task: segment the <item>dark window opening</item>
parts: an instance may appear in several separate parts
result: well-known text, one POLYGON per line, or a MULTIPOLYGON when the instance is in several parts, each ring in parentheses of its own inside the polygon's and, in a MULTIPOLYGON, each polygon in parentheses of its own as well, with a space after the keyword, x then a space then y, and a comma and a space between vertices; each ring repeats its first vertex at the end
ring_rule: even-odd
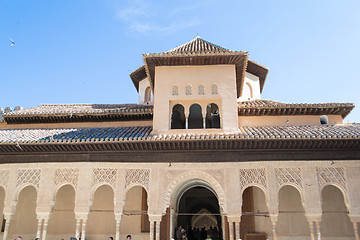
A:
POLYGON ((208 104, 207 108, 206 121, 206 128, 220 128, 220 118, 219 109, 217 105, 214 103, 210 103, 212 104, 208 104))
POLYGON ((320 115, 320 123, 323 124, 328 124, 328 117, 326 115, 322 115, 321 117, 320 115))
POLYGON ((203 127, 202 109, 200 105, 198 104, 194 104, 190 106, 190 112, 188 120, 188 128, 191 129, 202 129, 203 127))
POLYGON ((184 107, 180 104, 178 104, 174 106, 172 110, 171 125, 171 129, 185 129, 185 120, 184 107))

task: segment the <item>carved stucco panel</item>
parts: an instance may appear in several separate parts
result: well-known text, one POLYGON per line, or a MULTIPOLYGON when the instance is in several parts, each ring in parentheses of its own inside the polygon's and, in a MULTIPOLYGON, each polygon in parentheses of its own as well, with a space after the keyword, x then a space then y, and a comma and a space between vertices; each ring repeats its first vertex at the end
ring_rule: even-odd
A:
POLYGON ((345 174, 344 169, 343 167, 317 167, 316 170, 318 181, 318 183, 321 190, 325 185, 330 184, 334 184, 339 186, 343 188, 344 191, 347 191, 345 174))
POLYGON ((1 170, 0 173, 0 185, 3 185, 1 186, 7 187, 8 180, 9 176, 9 171, 7 170, 1 170))
POLYGON ((79 175, 79 169, 69 168, 64 168, 62 169, 56 169, 55 174, 55 185, 57 185, 65 183, 70 183, 77 187, 79 175))
POLYGON ((18 186, 29 183, 32 184, 38 188, 40 183, 41 171, 40 169, 19 169, 17 173, 17 182, 16 186, 18 186))
POLYGON ((150 174, 150 170, 148 169, 128 169, 126 170, 125 181, 125 188, 126 188, 131 185, 135 184, 139 184, 143 186, 148 190, 149 188, 150 174))
POLYGON ((303 189, 302 179, 301 172, 301 168, 297 167, 298 168, 275 168, 276 177, 276 181, 279 187, 279 188, 284 185, 291 184, 291 185, 295 185, 301 189, 303 189))
POLYGON ((97 185, 101 183, 107 183, 114 187, 115 188, 116 179, 117 175, 117 169, 115 168, 95 168, 93 169, 92 186, 97 185))
POLYGON ((241 169, 239 170, 240 184, 240 190, 242 190, 246 187, 252 185, 257 185, 262 186, 265 190, 267 187, 266 171, 265 168, 253 168, 251 169, 241 169))

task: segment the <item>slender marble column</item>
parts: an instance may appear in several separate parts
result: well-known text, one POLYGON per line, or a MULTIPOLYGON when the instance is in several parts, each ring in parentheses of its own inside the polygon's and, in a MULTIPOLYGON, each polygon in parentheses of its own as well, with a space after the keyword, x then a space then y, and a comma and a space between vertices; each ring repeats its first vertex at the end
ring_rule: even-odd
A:
POLYGON ((225 216, 223 215, 221 215, 222 225, 222 239, 226 239, 226 229, 225 216))
POLYGON ((207 114, 203 115, 203 129, 206 129, 206 115, 207 114))
POLYGON ((241 239, 240 232, 240 222, 235 222, 235 226, 236 232, 235 238, 236 240, 241 239))
POLYGON ((358 227, 358 222, 353 222, 354 232, 355 238, 356 240, 360 240, 359 236, 358 227))
POLYGON ((156 235, 154 236, 156 236, 155 240, 160 240, 160 221, 158 221, 160 220, 156 221, 156 235))
POLYGON ((317 235, 317 240, 321 240, 321 236, 320 225, 320 221, 315 221, 316 225, 317 235))
POLYGON ((186 124, 185 129, 188 129, 188 116, 186 116, 186 123, 185 121, 186 124))
POLYGON ((150 229, 149 240, 154 240, 154 222, 156 221, 150 221, 150 229))
POLYGON ((115 240, 120 240, 120 220, 116 220, 116 231, 115 240))
POLYGON ((81 238, 83 240, 85 240, 86 234, 85 235, 86 231, 86 223, 87 219, 83 219, 82 222, 81 238))
POLYGON ((43 219, 41 218, 39 218, 38 221, 37 229, 36 238, 40 239, 42 225, 43 219))
POLYGON ((42 236, 42 240, 46 240, 47 231, 48 223, 48 219, 50 218, 44 218, 43 227, 42 236))
POLYGON ((273 226, 272 232, 273 236, 273 240, 277 240, 276 226, 276 222, 272 224, 273 226))
POLYGON ((174 234, 174 225, 175 227, 174 223, 175 221, 174 217, 175 215, 175 211, 174 209, 170 209, 170 228, 169 235, 169 239, 173 238, 174 234))
POLYGON ((81 223, 81 219, 79 218, 77 219, 76 220, 76 231, 75 236, 77 240, 79 240, 80 236, 81 223))
POLYGON ((311 240, 315 240, 314 227, 314 221, 310 220, 309 219, 309 224, 310 234, 311 240))
POLYGON ((3 236, 3 240, 7 240, 7 238, 10 222, 11 218, 12 217, 8 216, 4 219, 6 220, 5 225, 3 236))
POLYGON ((230 240, 234 240, 234 226, 233 228, 234 222, 230 221, 232 222, 229 222, 229 238, 230 240))

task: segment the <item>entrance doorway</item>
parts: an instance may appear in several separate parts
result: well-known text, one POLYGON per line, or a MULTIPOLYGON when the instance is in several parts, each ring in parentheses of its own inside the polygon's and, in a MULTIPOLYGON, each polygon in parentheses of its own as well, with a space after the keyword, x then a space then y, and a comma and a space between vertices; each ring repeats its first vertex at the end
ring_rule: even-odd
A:
MULTIPOLYGON (((177 208, 177 227, 180 226, 186 230, 186 233, 189 240, 197 240, 206 239, 209 234, 213 240, 222 239, 222 224, 221 220, 220 209, 217 197, 213 191, 205 187, 201 186, 194 186, 184 191, 179 197, 177 208)), ((176 239, 176 228, 174 238, 176 239)))

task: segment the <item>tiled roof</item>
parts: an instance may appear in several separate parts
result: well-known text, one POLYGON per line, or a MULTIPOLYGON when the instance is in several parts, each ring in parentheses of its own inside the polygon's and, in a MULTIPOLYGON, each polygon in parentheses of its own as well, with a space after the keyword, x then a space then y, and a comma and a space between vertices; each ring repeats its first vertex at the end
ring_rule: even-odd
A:
POLYGON ((167 53, 198 53, 215 52, 219 52, 217 53, 224 52, 232 52, 232 51, 215 44, 205 40, 197 36, 197 37, 186 43, 172 49, 166 52, 167 53))
POLYGON ((135 120, 143 120, 152 119, 153 106, 133 104, 42 104, 42 105, 35 107, 11 112, 3 114, 3 116, 6 122, 11 124, 36 122, 40 123, 53 122, 73 122, 96 121, 112 121, 135 120))
POLYGON ((353 103, 318 103, 310 104, 298 103, 300 104, 292 103, 283 103, 270 100, 259 99, 255 100, 245 101, 238 103, 238 110, 239 116, 251 116, 274 115, 340 115, 344 118, 349 114, 354 107, 355 107, 353 103))
POLYGON ((4 118, 12 116, 19 116, 42 115, 63 115, 74 114, 72 115, 79 114, 100 114, 123 113, 127 113, 125 114, 148 112, 152 111, 152 106, 141 105, 135 104, 42 104, 42 105, 35 107, 11 112, 3 114, 4 118))
POLYGON ((12 129, 0 130, 0 144, 25 143, 35 144, 52 143, 92 143, 96 142, 100 143, 121 142, 134 142, 145 141, 150 142, 167 141, 220 140, 254 140, 258 139, 279 140, 304 140, 313 139, 317 140, 326 139, 355 139, 360 140, 360 124, 354 124, 330 125, 308 126, 277 126, 255 127, 241 127, 239 133, 228 134, 224 133, 211 133, 211 131, 202 133, 194 133, 166 134, 151 135, 152 127, 148 126, 140 127, 92 128, 51 129, 12 129))

